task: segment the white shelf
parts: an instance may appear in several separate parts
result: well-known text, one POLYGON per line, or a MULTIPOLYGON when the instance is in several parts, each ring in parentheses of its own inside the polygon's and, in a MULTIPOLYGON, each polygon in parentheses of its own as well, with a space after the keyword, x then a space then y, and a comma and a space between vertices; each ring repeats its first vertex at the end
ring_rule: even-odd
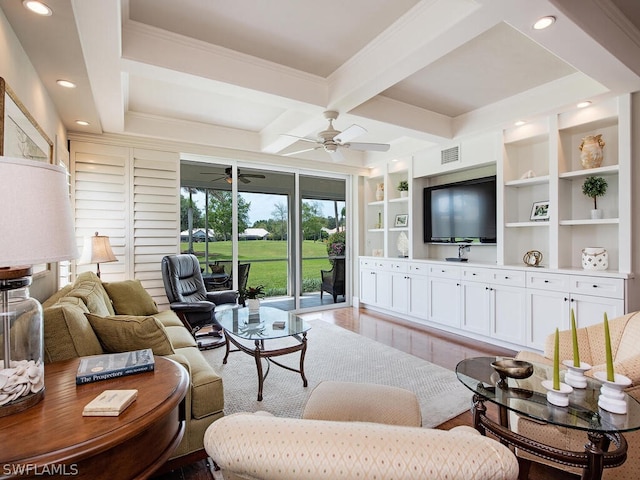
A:
POLYGON ((620 223, 618 218, 609 218, 605 219, 582 219, 562 220, 558 223, 562 226, 585 225, 605 225, 618 224, 620 223))
POLYGON ((607 166, 589 169, 567 172, 559 174, 559 178, 568 179, 581 178, 585 178, 590 176, 601 175, 617 175, 619 171, 619 165, 610 165, 612 166, 607 166))
POLYGON ((373 229, 369 229, 366 231, 373 233, 383 233, 384 231, 384 229, 372 228, 373 229))
POLYGON ((536 227, 548 227, 550 222, 546 221, 527 221, 525 222, 510 222, 505 224, 505 227, 510 228, 536 227))
POLYGON ((407 227, 393 227, 388 229, 390 230, 388 231, 393 232, 402 232, 400 231, 408 232, 409 230, 409 228, 407 227))
POLYGON ((379 200, 381 201, 373 201, 368 203, 368 206, 383 206, 384 204, 384 200, 379 200))
POLYGON ((505 186, 512 187, 526 187, 536 185, 548 184, 550 178, 547 174, 543 176, 535 177, 523 179, 514 180, 505 182, 505 186))
POLYGON ((393 198, 388 200, 390 204, 391 203, 404 203, 408 202, 408 197, 402 197, 398 198, 393 198))

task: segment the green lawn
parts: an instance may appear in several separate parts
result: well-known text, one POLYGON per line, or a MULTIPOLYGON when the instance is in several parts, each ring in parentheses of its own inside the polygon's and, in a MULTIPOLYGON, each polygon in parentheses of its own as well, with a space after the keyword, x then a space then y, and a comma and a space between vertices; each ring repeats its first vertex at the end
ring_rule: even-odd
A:
MULTIPOLYGON (((248 285, 253 286, 263 284, 266 288, 267 296, 286 295, 287 279, 287 241, 274 241, 256 240, 254 241, 240 241, 239 246, 239 260, 243 263, 251 263, 248 285)), ((330 270, 331 265, 327 257, 326 242, 303 241, 302 249, 303 257, 302 271, 303 277, 303 292, 309 292, 320 291, 320 269, 330 270), (317 259, 309 257, 322 257, 317 259)), ((208 242, 208 259, 210 264, 217 260, 231 260, 231 241, 208 242)), ((204 259, 205 243, 194 243, 193 247, 204 268, 204 259)), ((185 241, 181 245, 182 251, 187 251, 189 245, 185 241)))

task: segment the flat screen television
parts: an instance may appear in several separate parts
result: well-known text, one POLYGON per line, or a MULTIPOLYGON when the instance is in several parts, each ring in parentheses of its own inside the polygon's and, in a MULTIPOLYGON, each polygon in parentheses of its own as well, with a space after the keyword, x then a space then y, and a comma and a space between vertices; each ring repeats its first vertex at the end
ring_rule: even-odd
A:
POLYGON ((460 182, 424 188, 424 243, 434 242, 443 243, 469 243, 477 240, 483 243, 496 243, 496 177, 492 176, 460 182))

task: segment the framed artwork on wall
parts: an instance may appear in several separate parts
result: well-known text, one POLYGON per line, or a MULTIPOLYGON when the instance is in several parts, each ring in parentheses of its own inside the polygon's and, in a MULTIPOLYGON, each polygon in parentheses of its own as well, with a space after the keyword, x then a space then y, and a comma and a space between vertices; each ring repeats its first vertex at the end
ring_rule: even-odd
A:
POLYGON ((9 157, 22 158, 50 163, 53 161, 53 143, 4 80, 0 76, 0 155, 9 157))

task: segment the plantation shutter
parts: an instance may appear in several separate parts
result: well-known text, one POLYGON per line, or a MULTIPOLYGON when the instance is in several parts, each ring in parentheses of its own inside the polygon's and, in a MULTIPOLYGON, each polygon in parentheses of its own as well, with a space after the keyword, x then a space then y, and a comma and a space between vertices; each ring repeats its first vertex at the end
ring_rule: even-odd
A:
MULTIPOLYGON (((79 253, 81 253, 85 236, 93 235, 96 231, 108 237, 118 262, 100 264, 103 282, 116 281, 135 278, 139 280, 161 309, 168 308, 161 272, 161 260, 164 255, 179 253, 179 155, 175 152, 164 152, 127 147, 79 142, 71 142, 73 191, 72 198, 75 210, 76 231, 79 253)), ((76 265, 76 274, 88 270, 97 270, 94 265, 76 265)))

